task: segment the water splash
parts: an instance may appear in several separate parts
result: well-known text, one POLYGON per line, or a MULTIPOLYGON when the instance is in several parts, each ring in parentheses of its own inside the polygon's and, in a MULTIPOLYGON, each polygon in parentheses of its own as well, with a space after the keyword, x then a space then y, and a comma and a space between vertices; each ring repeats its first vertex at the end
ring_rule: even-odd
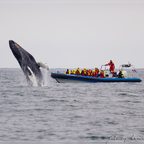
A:
POLYGON ((41 68, 41 71, 43 75, 43 85, 41 86, 48 86, 49 82, 48 77, 48 73, 47 69, 45 69, 41 68))

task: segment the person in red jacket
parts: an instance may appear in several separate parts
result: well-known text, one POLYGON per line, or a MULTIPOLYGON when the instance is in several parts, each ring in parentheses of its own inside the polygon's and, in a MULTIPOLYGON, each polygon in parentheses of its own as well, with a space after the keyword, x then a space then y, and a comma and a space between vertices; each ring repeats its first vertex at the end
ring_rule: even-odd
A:
POLYGON ((75 69, 73 69, 70 74, 76 75, 75 74, 75 69))
POLYGON ((94 68, 96 69, 92 71, 92 77, 99 77, 99 69, 98 68, 94 68))
POLYGON ((83 76, 85 76, 84 71, 83 69, 81 72, 82 77, 83 76))
POLYGON ((105 66, 109 65, 110 67, 109 71, 110 69, 110 72, 112 72, 114 76, 114 72, 115 66, 112 60, 109 60, 111 61, 107 64, 105 66))
POLYGON ((80 75, 81 73, 80 69, 78 68, 76 71, 76 75, 80 75))
POLYGON ((95 68, 96 77, 98 77, 99 71, 99 69, 97 68, 95 68))
POLYGON ((70 70, 68 68, 67 71, 66 70, 65 74, 70 74, 70 70))
POLYGON ((90 68, 88 71, 88 76, 92 76, 92 70, 90 68))
POLYGON ((100 74, 100 78, 105 78, 105 75, 103 70, 101 70, 100 74))
POLYGON ((88 69, 84 68, 84 75, 87 76, 87 70, 88 69))

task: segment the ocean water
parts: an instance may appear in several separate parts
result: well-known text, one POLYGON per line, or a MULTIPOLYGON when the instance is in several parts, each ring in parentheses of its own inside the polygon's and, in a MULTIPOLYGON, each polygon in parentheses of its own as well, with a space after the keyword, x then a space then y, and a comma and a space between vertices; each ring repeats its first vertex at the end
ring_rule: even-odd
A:
POLYGON ((143 81, 140 83, 77 83, 73 84, 69 83, 58 83, 50 77, 51 72, 62 71, 66 69, 52 69, 48 72, 44 72, 45 78, 45 86, 39 87, 29 87, 22 71, 19 67, 18 69, 0 69, 0 142, 6 142, 10 141, 15 142, 77 142, 109 142, 107 143, 118 141, 122 142, 125 140, 128 142, 144 140, 144 69, 138 69, 137 77, 140 77, 143 81))

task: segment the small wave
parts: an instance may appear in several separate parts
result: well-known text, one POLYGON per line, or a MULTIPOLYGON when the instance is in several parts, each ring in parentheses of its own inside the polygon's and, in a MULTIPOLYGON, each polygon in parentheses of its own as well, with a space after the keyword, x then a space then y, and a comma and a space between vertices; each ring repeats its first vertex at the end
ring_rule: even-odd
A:
POLYGON ((51 100, 48 100, 48 102, 67 102, 69 101, 63 100, 53 99, 49 99, 51 100))
POLYGON ((133 103, 141 103, 141 101, 133 101, 133 103))
POLYGON ((101 136, 90 136, 85 138, 88 138, 86 139, 95 140, 107 140, 111 137, 101 136))
POLYGON ((128 93, 130 92, 126 93, 119 93, 119 96, 123 96, 132 97, 138 97, 138 94, 134 93, 128 93))
POLYGON ((123 95, 124 96, 128 94, 126 93, 121 93, 118 95, 123 95))

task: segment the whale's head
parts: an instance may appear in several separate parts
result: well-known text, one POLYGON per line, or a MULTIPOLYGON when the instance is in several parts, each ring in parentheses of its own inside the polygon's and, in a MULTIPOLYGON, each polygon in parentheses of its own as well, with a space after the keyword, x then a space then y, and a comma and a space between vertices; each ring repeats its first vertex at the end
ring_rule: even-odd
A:
POLYGON ((18 61, 21 59, 21 53, 19 49, 20 48, 22 47, 20 46, 15 42, 13 40, 9 40, 9 45, 14 55, 18 61))

